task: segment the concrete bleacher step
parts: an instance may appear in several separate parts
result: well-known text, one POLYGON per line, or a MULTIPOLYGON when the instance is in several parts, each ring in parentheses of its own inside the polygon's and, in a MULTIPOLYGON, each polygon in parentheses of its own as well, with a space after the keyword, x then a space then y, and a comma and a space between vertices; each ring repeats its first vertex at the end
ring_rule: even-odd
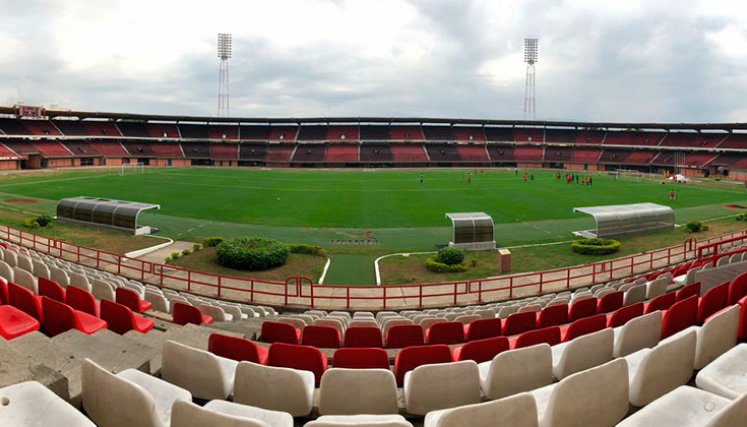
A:
MULTIPOLYGON (((81 364, 83 359, 88 358, 110 371, 116 373, 131 368, 150 373, 150 356, 152 349, 147 348, 131 340, 123 340, 121 336, 108 330, 102 330, 93 335, 87 335, 73 329, 51 338, 52 343, 61 348, 62 352, 74 356, 81 364)), ((76 406, 80 405, 80 395, 70 395, 70 402, 76 406)), ((79 382, 76 390, 80 390, 79 382)), ((70 384, 72 389, 75 384, 70 384)))
POLYGON ((154 329, 145 334, 133 330, 128 332, 123 335, 123 338, 129 339, 149 348, 153 351, 152 357, 150 359, 150 370, 152 374, 157 375, 160 373, 162 356, 162 351, 163 343, 168 339, 165 332, 154 329))
POLYGON ((225 331, 238 333, 249 339, 254 339, 259 337, 261 330, 262 320, 258 319, 244 320, 232 322, 217 322, 210 325, 211 328, 218 329, 221 331, 225 331))
POLYGON ((190 324, 188 324, 182 327, 174 327, 165 332, 165 340, 172 340, 198 349, 207 350, 208 346, 208 341, 211 334, 216 333, 222 333, 230 336, 243 337, 243 334, 218 329, 206 326, 190 324))
POLYGON ((68 381, 66 377, 48 366, 35 361, 30 363, 29 357, 16 348, 15 341, 10 341, 0 340, 0 387, 6 386, 30 380, 38 381, 63 399, 69 400, 68 381))

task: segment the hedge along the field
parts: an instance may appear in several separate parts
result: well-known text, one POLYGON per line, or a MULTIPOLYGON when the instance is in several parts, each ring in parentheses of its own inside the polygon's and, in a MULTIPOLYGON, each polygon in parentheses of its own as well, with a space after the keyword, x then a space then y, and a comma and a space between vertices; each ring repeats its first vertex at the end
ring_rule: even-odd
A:
POLYGON ((603 255, 613 253, 619 251, 621 245, 619 241, 610 239, 605 239, 596 238, 592 239, 583 239, 577 240, 571 243, 571 248, 574 252, 585 255, 603 255))
POLYGON ((288 246, 276 240, 261 238, 249 237, 247 238, 240 238, 223 241, 216 248, 217 259, 219 264, 227 267, 252 271, 263 270, 279 266, 286 263, 290 252, 288 246))
POLYGON ((431 271, 440 273, 455 272, 464 272, 469 268, 464 264, 455 264, 451 265, 438 261, 438 255, 434 255, 426 259, 426 268, 431 271))

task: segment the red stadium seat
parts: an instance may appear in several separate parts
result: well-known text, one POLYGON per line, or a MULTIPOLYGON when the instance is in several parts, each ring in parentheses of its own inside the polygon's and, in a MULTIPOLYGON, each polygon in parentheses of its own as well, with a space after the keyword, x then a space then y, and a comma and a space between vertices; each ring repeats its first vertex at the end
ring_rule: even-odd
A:
POLYGON ((1 277, 0 278, 0 305, 7 304, 9 304, 8 289, 8 284, 7 280, 1 277))
POLYGON ((701 287, 699 282, 684 287, 678 291, 677 290, 676 297, 677 302, 682 301, 692 296, 699 296, 701 287))
POLYGON ((398 386, 402 386, 405 374, 407 372, 414 369, 419 366, 428 364, 447 363, 452 361, 451 351, 448 345, 439 344, 439 345, 420 346, 406 347, 396 355, 394 369, 398 386))
POLYGON ((385 349, 379 348, 343 348, 335 351, 332 363, 333 367, 341 368, 360 369, 389 369, 389 357, 385 349))
POLYGON ((481 319, 473 321, 466 325, 464 327, 465 340, 469 341, 497 337, 502 334, 502 322, 500 318, 491 318, 489 319, 481 319))
POLYGON ((648 314, 655 311, 659 310, 664 311, 670 308, 676 301, 676 292, 670 292, 659 296, 644 304, 644 314, 648 314))
POLYGON ((514 313, 508 316, 503 325, 503 335, 509 336, 519 334, 536 328, 536 312, 527 311, 529 312, 514 313))
POLYGON ((543 328, 568 323, 568 304, 559 304, 546 307, 537 314, 537 328, 543 328))
POLYGON ((270 346, 267 363, 269 366, 293 368, 312 372, 315 376, 315 382, 318 387, 322 375, 327 368, 327 357, 318 349, 314 347, 301 345, 296 345, 277 342, 270 346))
POLYGON ((546 343, 552 346, 560 343, 561 338, 560 327, 556 326, 552 326, 544 328, 528 331, 523 333, 517 337, 511 339, 510 345, 512 349, 515 349, 527 347, 543 343, 546 343))
POLYGON ((45 278, 39 275, 38 280, 38 284, 39 296, 46 296, 49 298, 59 302, 65 303, 66 299, 66 293, 64 288, 56 282, 45 278))
POLYGON ((478 363, 489 361, 493 359, 498 354, 509 349, 509 341, 507 337, 501 336, 471 341, 452 349, 453 361, 473 360, 478 363))
POLYGON ((698 297, 694 295, 686 299, 676 303, 668 310, 664 314, 662 322, 662 339, 672 335, 684 329, 697 323, 698 305, 698 297))
POLYGON ((15 338, 40 329, 39 321, 22 311, 10 305, 0 305, 0 336, 7 340, 11 340, 15 338))
POLYGON ((71 306, 51 299, 47 297, 41 297, 45 316, 43 326, 46 333, 51 336, 54 336, 72 329, 76 329, 86 334, 92 334, 108 327, 106 322, 96 317, 84 312, 73 309, 71 306))
POLYGON ((569 310, 569 322, 572 322, 582 318, 589 317, 597 314, 597 298, 589 298, 587 299, 581 300, 571 304, 569 310))
POLYGON ((9 304, 31 316, 40 322, 43 322, 43 314, 41 302, 41 298, 37 296, 30 290, 9 281, 8 286, 8 290, 9 304))
POLYGON ((93 294, 85 290, 72 286, 68 286, 66 289, 66 298, 65 302, 74 309, 86 313, 95 317, 99 317, 100 313, 100 308, 99 304, 94 297, 93 294))
POLYGON ((738 337, 741 342, 747 341, 747 296, 746 296, 739 300, 740 312, 739 330, 738 337))
POLYGON ((340 333, 336 328, 329 326, 306 326, 303 331, 302 344, 319 348, 339 348, 341 344, 341 338, 340 333))
POLYGON ((138 315, 134 313, 131 309, 124 305, 107 300, 102 300, 100 305, 101 319, 107 322, 108 329, 121 335, 131 330, 135 330, 142 333, 148 333, 155 325, 154 321, 138 315))
POLYGON ((369 326, 367 327, 350 327, 345 332, 344 346, 350 348, 383 348, 383 341, 381 331, 378 327, 369 326))
POLYGON ((425 344, 423 329, 421 325, 397 325, 389 328, 386 338, 386 344, 387 348, 402 348, 412 346, 419 346, 425 344))
POLYGON ((291 344, 299 344, 301 340, 301 331, 291 324, 281 322, 263 321, 262 326, 261 335, 259 340, 264 342, 273 343, 277 342, 291 344))
POLYGON ((728 297, 729 283, 724 283, 708 290, 699 301, 697 320, 698 324, 703 324, 708 317, 724 308, 728 305, 728 297))
POLYGON ((115 297, 116 303, 126 306, 135 313, 142 313, 148 310, 152 307, 152 303, 144 300, 133 290, 122 287, 118 287, 115 292, 115 297))
POLYGON ((739 275, 735 277, 729 285, 728 300, 729 305, 733 305, 738 303, 741 299, 747 296, 747 272, 739 275))
POLYGON ((428 345, 437 344, 456 344, 464 341, 464 325, 459 322, 440 322, 432 325, 426 332, 426 341, 428 345))
POLYGON ((225 335, 217 333, 210 334, 208 345, 208 351, 218 356, 238 361, 247 361, 265 365, 267 361, 269 349, 258 345, 252 341, 247 339, 225 335))
POLYGON ((175 302, 173 308, 173 322, 180 325, 185 325, 189 323, 200 325, 203 324, 211 324, 213 321, 212 317, 204 314, 196 307, 180 302, 175 302))
POLYGON ((603 329, 607 327, 607 316, 604 314, 600 314, 580 319, 573 322, 572 323, 561 328, 562 336, 562 342, 567 342, 577 337, 595 332, 603 329))
POLYGON ((597 309, 597 313, 608 313, 617 310, 623 306, 624 294, 623 292, 614 292, 605 295, 598 300, 597 309))
POLYGON ((641 302, 618 309, 614 312, 607 315, 608 319, 607 326, 614 328, 622 326, 632 319, 641 316, 643 313, 644 304, 641 302))

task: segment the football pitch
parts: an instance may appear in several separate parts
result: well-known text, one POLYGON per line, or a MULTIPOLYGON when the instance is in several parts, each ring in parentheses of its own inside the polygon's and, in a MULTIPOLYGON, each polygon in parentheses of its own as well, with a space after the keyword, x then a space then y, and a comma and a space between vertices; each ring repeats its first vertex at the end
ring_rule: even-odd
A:
POLYGON ((373 258, 386 253, 434 250, 435 245, 447 243, 451 236, 451 225, 444 215, 449 212, 487 212, 496 222, 496 241, 505 246, 548 242, 573 239, 572 231, 593 227, 593 218, 571 212, 574 207, 650 202, 671 206, 675 210, 678 223, 735 214, 726 205, 747 205, 747 193, 741 185, 709 181, 681 184, 663 183, 657 178, 614 177, 602 172, 580 172, 579 176, 592 176, 592 185, 565 183, 564 175, 557 181, 554 171, 540 170, 528 171, 535 178, 524 180, 523 171, 491 169, 403 170, 358 170, 163 168, 119 175, 117 170, 95 169, 0 176, 0 198, 38 198, 34 209, 53 214, 56 201, 65 197, 91 196, 160 204, 161 211, 141 214, 140 223, 157 227, 162 235, 180 240, 195 240, 212 235, 231 237, 255 235, 277 238, 287 242, 318 244, 329 249, 333 259, 329 277, 331 283, 349 283, 358 257, 361 266, 370 265, 373 258), (355 246, 354 241, 364 239, 376 242, 369 246, 355 246), (670 189, 676 189, 677 199, 669 200, 670 189), (335 254, 346 262, 335 266, 335 254))

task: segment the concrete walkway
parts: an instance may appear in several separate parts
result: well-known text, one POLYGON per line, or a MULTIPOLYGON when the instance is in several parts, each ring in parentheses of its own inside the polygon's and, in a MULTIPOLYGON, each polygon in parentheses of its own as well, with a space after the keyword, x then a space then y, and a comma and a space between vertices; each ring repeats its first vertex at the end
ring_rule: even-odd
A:
POLYGON ((175 242, 167 246, 150 253, 137 258, 147 261, 157 263, 164 263, 166 259, 170 257, 173 252, 181 252, 186 249, 192 250, 194 245, 196 244, 195 242, 181 241, 175 241, 175 242))

